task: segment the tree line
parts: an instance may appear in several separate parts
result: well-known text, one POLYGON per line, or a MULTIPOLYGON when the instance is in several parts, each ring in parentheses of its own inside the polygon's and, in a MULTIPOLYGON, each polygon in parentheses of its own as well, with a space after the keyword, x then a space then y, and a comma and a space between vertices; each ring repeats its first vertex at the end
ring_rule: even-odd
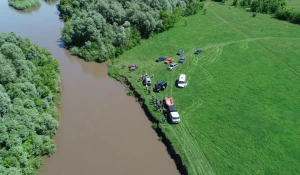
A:
POLYGON ((282 20, 286 20, 292 23, 299 24, 300 24, 300 13, 299 9, 298 11, 287 6, 287 4, 285 0, 234 0, 232 5, 236 6, 237 5, 248 7, 250 8, 252 12, 260 13, 273 14, 278 19, 282 20))
POLYGON ((65 21, 65 25, 62 31, 62 39, 66 46, 71 52, 73 54, 83 58, 87 61, 92 61, 103 62, 110 58, 114 58, 137 45, 140 44, 142 38, 148 38, 155 34, 172 28, 174 25, 181 17, 195 14, 203 7, 202 0, 112 0, 61 0, 57 7, 61 14, 61 16, 65 21))
POLYGON ((59 64, 57 60, 53 58, 50 52, 44 49, 41 49, 36 45, 30 42, 29 39, 24 39, 12 33, 1 33, 0 36, 0 174, 22 175, 29 175, 36 174, 36 170, 41 166, 40 155, 50 155, 54 153, 56 149, 52 139, 55 134, 58 127, 58 114, 56 106, 59 104, 60 81, 59 72, 59 64))

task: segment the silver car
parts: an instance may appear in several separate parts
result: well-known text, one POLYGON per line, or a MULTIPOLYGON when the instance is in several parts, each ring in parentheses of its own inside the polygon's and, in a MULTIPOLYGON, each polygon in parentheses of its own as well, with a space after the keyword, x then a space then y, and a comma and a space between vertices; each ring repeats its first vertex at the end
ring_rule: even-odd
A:
POLYGON ((171 66, 168 67, 168 70, 172 70, 176 68, 178 65, 177 63, 173 63, 169 65, 171 66))

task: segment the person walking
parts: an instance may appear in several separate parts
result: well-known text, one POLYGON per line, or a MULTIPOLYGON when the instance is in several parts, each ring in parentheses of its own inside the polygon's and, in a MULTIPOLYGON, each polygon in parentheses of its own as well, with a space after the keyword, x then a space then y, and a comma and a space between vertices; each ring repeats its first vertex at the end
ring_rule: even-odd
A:
POLYGON ((154 104, 154 95, 152 95, 152 104, 154 104))

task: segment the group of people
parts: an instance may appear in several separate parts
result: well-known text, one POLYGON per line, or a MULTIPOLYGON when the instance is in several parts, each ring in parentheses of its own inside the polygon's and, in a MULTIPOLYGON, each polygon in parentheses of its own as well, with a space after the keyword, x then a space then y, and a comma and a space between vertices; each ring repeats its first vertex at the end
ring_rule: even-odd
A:
POLYGON ((155 101, 154 102, 154 97, 152 94, 152 104, 155 104, 156 106, 156 111, 158 111, 163 112, 164 104, 162 100, 158 100, 157 97, 155 101))
MULTIPOLYGON (((163 113, 164 105, 163 100, 160 100, 156 98, 155 100, 154 95, 152 95, 152 104, 155 105, 156 109, 156 111, 161 111, 159 112, 163 113)), ((145 87, 148 94, 149 96, 151 93, 151 85, 147 85, 146 83, 145 87)), ((147 72, 146 74, 140 76, 140 80, 143 82, 147 76, 147 72)), ((160 121, 161 123, 165 121, 166 119, 166 114, 163 119, 160 121)), ((154 77, 154 75, 153 73, 151 77, 154 77)), ((156 86, 158 82, 154 85, 156 86)))

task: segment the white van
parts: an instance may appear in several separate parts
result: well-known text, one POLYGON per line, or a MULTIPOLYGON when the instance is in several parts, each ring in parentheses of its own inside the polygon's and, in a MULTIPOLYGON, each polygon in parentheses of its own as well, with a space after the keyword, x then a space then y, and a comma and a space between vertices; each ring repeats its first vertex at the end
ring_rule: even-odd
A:
POLYGON ((186 75, 184 74, 180 74, 177 85, 179 86, 177 87, 182 87, 182 88, 186 86, 187 86, 186 75))

